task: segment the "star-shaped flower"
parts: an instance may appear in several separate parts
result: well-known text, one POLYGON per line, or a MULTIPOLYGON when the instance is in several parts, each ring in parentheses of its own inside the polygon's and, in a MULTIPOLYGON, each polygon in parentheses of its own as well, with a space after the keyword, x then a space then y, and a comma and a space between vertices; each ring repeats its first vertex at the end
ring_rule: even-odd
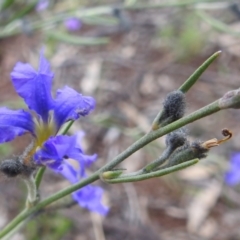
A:
MULTIPOLYGON (((37 166, 41 165, 45 165, 55 172, 59 173, 66 177, 72 183, 76 183, 80 178, 86 177, 85 168, 96 160, 96 155, 91 156, 85 155, 80 144, 83 133, 78 133, 72 136, 57 135, 62 125, 66 122, 72 120, 76 120, 82 116, 88 115, 95 108, 95 100, 89 96, 84 96, 73 89, 67 86, 57 91, 55 98, 52 97, 51 89, 54 76, 50 69, 50 65, 41 52, 40 57, 40 62, 38 72, 29 64, 20 62, 16 64, 11 74, 12 82, 16 91, 24 100, 30 111, 22 110, 11 110, 5 107, 0 108, 0 143, 10 141, 17 137, 29 132, 33 138, 33 142, 32 146, 24 155, 22 163, 26 165, 30 163, 37 166), (76 169, 68 162, 70 158, 75 161, 76 169), (66 169, 73 169, 67 173, 66 169)), ((101 204, 102 191, 99 187, 88 186, 73 193, 73 198, 82 206, 94 211, 100 212, 102 214, 106 213, 107 209, 101 204), (90 203, 91 201, 95 203, 92 206, 90 203)))
MULTIPOLYGON (((36 152, 34 159, 39 163, 46 165, 50 168, 55 172, 61 174, 73 184, 77 183, 80 179, 86 177, 85 169, 89 166, 96 160, 97 156, 96 154, 89 156, 84 154, 80 145, 80 142, 84 134, 82 132, 78 132, 78 133, 72 136, 67 136, 61 135, 54 137, 49 138, 44 144, 42 149, 36 152), (66 146, 66 142, 69 143, 66 146)), ((96 186, 88 185, 83 188, 77 191, 72 194, 73 199, 81 206, 104 215, 108 212, 108 208, 104 206, 101 202, 103 191, 100 187, 96 186)))

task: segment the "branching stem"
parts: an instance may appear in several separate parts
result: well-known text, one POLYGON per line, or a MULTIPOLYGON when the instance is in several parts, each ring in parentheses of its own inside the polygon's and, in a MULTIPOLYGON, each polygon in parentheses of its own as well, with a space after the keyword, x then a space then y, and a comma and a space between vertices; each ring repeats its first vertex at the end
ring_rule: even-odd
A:
POLYGON ((216 101, 196 111, 191 114, 176 121, 166 126, 155 131, 150 132, 141 138, 117 156, 111 161, 90 176, 82 180, 74 185, 68 187, 41 201, 35 206, 29 209, 25 209, 4 228, 0 233, 0 238, 2 238, 16 227, 23 221, 27 218, 41 209, 54 202, 91 183, 99 179, 99 175, 104 172, 112 169, 116 166, 135 152, 149 143, 160 137, 188 124, 202 118, 212 114, 218 112, 220 109, 218 105, 218 101, 216 101))

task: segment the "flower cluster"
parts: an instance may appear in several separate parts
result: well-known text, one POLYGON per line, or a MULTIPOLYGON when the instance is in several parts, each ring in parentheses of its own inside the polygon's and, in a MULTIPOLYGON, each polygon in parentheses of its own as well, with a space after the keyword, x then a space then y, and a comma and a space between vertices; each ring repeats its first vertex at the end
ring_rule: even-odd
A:
MULTIPOLYGON (((13 140, 16 137, 29 132, 33 138, 33 144, 22 161, 22 164, 29 165, 29 161, 36 166, 46 166, 55 172, 61 174, 73 184, 79 181, 79 179, 86 177, 85 168, 91 165, 97 158, 96 154, 91 156, 84 154, 80 142, 84 133, 79 132, 72 136, 57 135, 61 127, 65 122, 78 119, 82 116, 88 115, 95 108, 95 100, 91 97, 81 95, 73 89, 67 86, 57 91, 55 98, 52 97, 51 91, 53 78, 54 76, 50 69, 50 65, 41 52, 40 58, 39 68, 37 72, 30 64, 18 62, 15 66, 11 74, 12 82, 16 91, 24 100, 30 111, 20 110, 11 110, 5 107, 0 108, 0 141, 1 143, 13 140)), ((101 200, 103 192, 101 188, 94 186, 87 186, 73 193, 73 197, 81 206, 97 212, 101 214, 106 214, 108 209, 102 205, 101 200)))

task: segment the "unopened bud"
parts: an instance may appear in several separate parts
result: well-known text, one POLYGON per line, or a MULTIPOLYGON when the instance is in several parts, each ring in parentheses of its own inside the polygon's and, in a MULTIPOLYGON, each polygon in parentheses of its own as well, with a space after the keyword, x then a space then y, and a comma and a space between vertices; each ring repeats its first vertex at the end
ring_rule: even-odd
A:
POLYGON ((166 136, 166 146, 169 147, 170 147, 175 150, 177 148, 184 145, 187 141, 187 140, 186 136, 187 138, 186 130, 183 128, 179 128, 181 129, 178 129, 170 133, 166 136))
POLYGON ((223 97, 218 100, 218 104, 220 108, 221 109, 232 108, 236 109, 240 108, 240 88, 232 91, 227 92, 223 97))
POLYGON ((224 138, 219 140, 215 138, 208 140, 204 142, 196 141, 191 144, 191 145, 186 141, 184 145, 181 147, 176 149, 173 153, 169 158, 168 162, 163 168, 171 167, 172 166, 194 159, 198 158, 199 159, 204 158, 208 155, 206 153, 208 152, 210 148, 217 146, 227 141, 232 137, 232 133, 229 129, 225 128, 222 131, 222 136, 223 134, 224 138))
POLYGON ((18 160, 8 159, 3 161, 2 161, 0 165, 0 171, 6 175, 8 177, 15 177, 20 174, 22 173, 23 169, 21 162, 17 159, 18 160))
POLYGON ((35 170, 36 168, 36 166, 32 165, 27 165, 23 163, 21 156, 14 159, 9 159, 3 160, 0 164, 0 171, 8 177, 15 177, 19 175, 26 177, 30 176, 35 170))
POLYGON ((186 133, 185 129, 183 128, 181 128, 168 134, 166 138, 166 145, 167 147, 159 158, 145 166, 143 169, 144 172, 147 173, 152 171, 161 165, 164 164, 174 151, 185 144, 187 144, 186 133))
POLYGON ((204 158, 208 155, 205 154, 210 150, 207 148, 206 149, 202 142, 193 142, 191 145, 187 144, 186 144, 181 148, 176 150, 170 157, 166 167, 170 167, 187 161, 198 158, 199 159, 204 158))
POLYGON ((104 180, 111 179, 115 178, 119 176, 123 173, 124 169, 115 169, 117 170, 107 171, 102 173, 101 175, 101 179, 104 180))
POLYGON ((158 115, 153 122, 152 127, 153 130, 155 130, 166 125, 171 123, 179 119, 184 116, 186 106, 185 97, 184 93, 181 91, 179 89, 168 94, 163 103, 163 108, 161 112, 158 115))

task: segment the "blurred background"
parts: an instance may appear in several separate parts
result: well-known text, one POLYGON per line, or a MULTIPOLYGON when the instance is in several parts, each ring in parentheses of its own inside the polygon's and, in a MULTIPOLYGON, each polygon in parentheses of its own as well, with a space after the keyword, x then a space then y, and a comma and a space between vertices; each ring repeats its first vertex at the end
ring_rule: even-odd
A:
MULTIPOLYGON (((240 80, 240 1, 190 0, 169 1, 153 0, 98 1, 72 0, 67 1, 1 0, 0 5, 0 105, 16 109, 26 107, 21 98, 15 93, 10 80, 10 73, 17 61, 27 62, 37 67, 39 52, 42 46, 55 74, 54 83, 54 91, 67 84, 85 95, 93 96, 97 102, 96 110, 88 116, 75 123, 71 130, 72 133, 81 129, 85 131, 84 148, 88 154, 98 153, 99 158, 90 171, 94 171, 113 158, 149 130, 153 119, 161 108, 161 103, 168 93, 176 89, 214 52, 221 50, 222 54, 209 68, 187 94, 187 114, 192 112, 216 100, 229 90, 239 88, 240 80)), ((232 153, 240 151, 239 110, 226 110, 188 125, 189 137, 193 139, 208 140, 212 138, 221 138, 221 130, 228 127, 233 133, 233 138, 217 148, 212 149, 209 156, 194 167, 163 177, 135 183, 108 185, 100 181, 96 182, 105 189, 104 201, 110 208, 109 214, 104 218, 71 203, 56 211, 48 210, 38 214, 17 234, 11 239, 18 240, 24 239, 35 240, 41 239, 52 240, 118 240, 122 239, 141 240, 171 240, 175 239, 184 240, 200 239, 233 240, 240 239, 240 186, 227 186, 223 179, 228 168, 232 153)), ((0 178, 0 229, 24 207, 26 195, 25 185, 18 179, 12 180, 0 178)), ((139 169, 160 155, 165 146, 165 138, 153 142, 124 161, 121 166, 131 172, 139 169)), ((67 186, 68 182, 47 170, 40 189, 42 198, 67 186)), ((1 161, 21 153, 30 141, 30 136, 23 136, 10 143, 0 145, 1 161)), ((69 202, 69 198, 62 200, 69 202)))

